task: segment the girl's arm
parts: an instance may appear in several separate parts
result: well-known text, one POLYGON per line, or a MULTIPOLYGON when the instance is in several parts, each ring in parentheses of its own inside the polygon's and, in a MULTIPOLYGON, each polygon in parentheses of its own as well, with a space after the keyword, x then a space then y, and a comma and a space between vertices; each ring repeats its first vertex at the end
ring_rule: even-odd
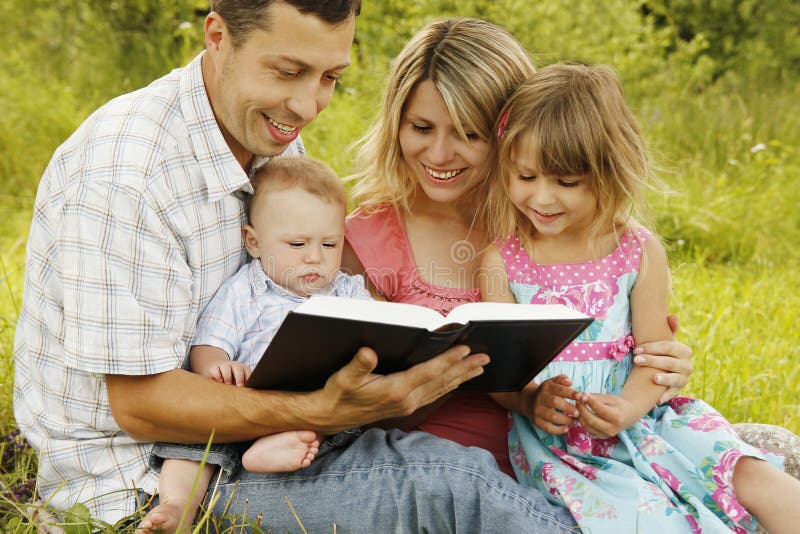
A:
MULTIPOLYGON (((542 429, 553 434, 563 434, 575 420, 570 415, 578 416, 575 408, 564 399, 573 397, 576 392, 569 387, 571 384, 565 375, 547 381, 541 387, 532 381, 519 392, 493 393, 489 394, 496 402, 508 410, 527 416, 542 429)), ((503 259, 497 247, 493 245, 484 253, 480 270, 479 283, 482 301, 515 303, 508 279, 503 259)))
MULTIPOLYGON (((580 421, 591 432, 602 437, 614 435, 633 424, 654 407, 666 388, 654 383, 654 377, 660 370, 635 365, 619 396, 579 394, 580 421), (609 410, 615 414, 610 417, 597 417, 609 410)), ((646 343, 663 340, 671 340, 673 336, 667 317, 667 311, 669 288, 669 277, 666 254, 662 245, 655 237, 645 242, 642 264, 639 275, 631 294, 632 331, 637 346, 646 343)))

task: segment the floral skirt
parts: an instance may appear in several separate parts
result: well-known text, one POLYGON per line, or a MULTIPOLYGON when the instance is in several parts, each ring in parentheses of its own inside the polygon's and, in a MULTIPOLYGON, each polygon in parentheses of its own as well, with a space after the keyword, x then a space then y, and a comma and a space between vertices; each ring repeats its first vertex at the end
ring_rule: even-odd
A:
POLYGON ((745 455, 766 460, 781 469, 784 461, 781 456, 751 446, 739 439, 735 431, 721 415, 703 401, 681 397, 652 411, 640 421, 617 436, 606 439, 595 438, 579 425, 574 425, 565 436, 553 436, 537 428, 526 418, 515 414, 509 438, 509 448, 516 475, 521 484, 543 490, 553 502, 566 506, 582 529, 593 534, 631 532, 707 533, 752 532, 757 531, 757 522, 736 499, 732 484, 733 471, 737 461, 745 455))

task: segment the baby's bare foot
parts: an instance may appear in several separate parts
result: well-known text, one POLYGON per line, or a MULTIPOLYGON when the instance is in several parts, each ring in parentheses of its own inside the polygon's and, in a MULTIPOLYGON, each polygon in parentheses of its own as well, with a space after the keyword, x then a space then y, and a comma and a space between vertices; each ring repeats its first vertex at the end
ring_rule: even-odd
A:
POLYGON ((317 434, 312 431, 289 431, 263 437, 254 442, 242 457, 243 467, 252 472, 284 472, 293 471, 309 465, 316 455, 319 449, 319 440, 317 434))
MULTIPOLYGON (((177 530, 181 518, 187 503, 176 500, 160 504, 151 510, 145 517, 138 526, 136 530, 136 534, 153 534, 157 533, 174 534, 177 530)), ((182 527, 182 531, 189 532, 193 515, 188 514, 182 527)))

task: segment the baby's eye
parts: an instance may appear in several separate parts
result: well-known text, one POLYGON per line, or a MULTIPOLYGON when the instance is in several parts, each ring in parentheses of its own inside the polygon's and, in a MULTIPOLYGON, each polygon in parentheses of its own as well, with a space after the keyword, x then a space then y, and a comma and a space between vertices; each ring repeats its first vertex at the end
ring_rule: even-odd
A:
POLYGON ((300 248, 304 246, 305 244, 306 243, 299 241, 295 241, 297 242, 288 242, 288 245, 293 248, 300 248))
POLYGON ((329 243, 323 243, 322 247, 323 246, 325 248, 335 249, 337 247, 337 243, 333 242, 329 243))

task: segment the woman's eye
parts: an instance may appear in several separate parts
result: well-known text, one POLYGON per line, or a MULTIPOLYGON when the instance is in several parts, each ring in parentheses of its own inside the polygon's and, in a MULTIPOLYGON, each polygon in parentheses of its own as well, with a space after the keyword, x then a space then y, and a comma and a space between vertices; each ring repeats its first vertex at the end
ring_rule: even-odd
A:
POLYGON ((576 187, 580 185, 580 181, 579 181, 558 180, 558 184, 564 187, 576 187))
POLYGON ((534 175, 519 175, 519 179, 522 181, 526 181, 527 182, 532 181, 536 179, 536 176, 534 175))
POLYGON ((414 124, 412 122, 412 127, 416 132, 421 133, 426 133, 430 131, 432 127, 422 125, 414 124))

